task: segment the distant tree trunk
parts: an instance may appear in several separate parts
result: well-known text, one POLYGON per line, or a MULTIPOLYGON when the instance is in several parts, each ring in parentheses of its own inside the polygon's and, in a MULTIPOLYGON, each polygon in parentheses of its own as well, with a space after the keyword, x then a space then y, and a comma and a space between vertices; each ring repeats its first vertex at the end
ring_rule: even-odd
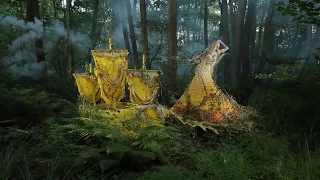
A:
POLYGON ((305 50, 306 46, 306 41, 308 41, 308 26, 300 26, 299 31, 299 35, 301 36, 297 39, 296 40, 298 44, 296 48, 294 57, 299 58, 304 56, 302 55, 305 50))
POLYGON ((177 89, 177 63, 176 59, 177 53, 177 7, 177 0, 170 0, 169 3, 169 36, 168 34, 169 42, 169 53, 168 72, 168 81, 169 89, 172 91, 176 91, 177 89))
MULTIPOLYGON (((230 45, 229 25, 228 18, 228 7, 227 0, 218 0, 219 3, 221 11, 221 23, 223 42, 225 42, 226 45, 230 45)), ((225 83, 229 83, 230 79, 230 61, 226 61, 230 59, 228 58, 227 58, 220 62, 220 67, 222 67, 223 71, 222 85, 223 87, 225 83)), ((230 56, 226 56, 228 57, 230 56)))
MULTIPOLYGON (((230 43, 230 47, 235 47, 234 46, 235 32, 236 29, 235 24, 236 26, 235 15, 233 3, 234 0, 229 0, 229 8, 231 23, 231 38, 232 36, 230 43)), ((235 48, 231 48, 233 49, 235 48)), ((232 51, 234 50, 230 50, 232 51)))
POLYGON ((222 0, 221 3, 221 10, 222 22, 223 38, 223 43, 224 41, 226 45, 229 45, 230 43, 229 26, 228 19, 228 9, 227 0, 222 0))
POLYGON ((143 53, 146 57, 146 65, 149 70, 151 67, 151 63, 149 57, 149 53, 148 38, 147 21, 147 15, 146 4, 145 0, 140 0, 140 4, 141 22, 142 37, 143 53))
POLYGON ((270 54, 270 52, 274 52, 275 48, 275 43, 276 45, 275 38, 275 28, 273 23, 270 24, 270 29, 268 41, 269 41, 268 46, 268 50, 267 50, 270 54))
POLYGON ((248 9, 246 17, 246 21, 243 36, 242 46, 243 50, 242 53, 243 57, 242 62, 242 79, 246 79, 250 72, 250 66, 249 47, 250 49, 249 43, 251 38, 253 38, 251 34, 253 26, 254 16, 255 18, 255 12, 257 1, 258 0, 249 0, 248 5, 248 9))
POLYGON ((137 0, 135 0, 133 1, 132 12, 134 21, 138 20, 137 19, 137 0))
POLYGON ((204 43, 206 49, 208 46, 208 4, 207 0, 204 0, 204 43))
POLYGON ((70 29, 71 31, 71 0, 67 0, 66 18, 67 37, 68 44, 67 49, 68 56, 67 67, 67 72, 68 78, 70 78, 72 77, 73 65, 72 49, 71 34, 70 29))
POLYGON ((234 41, 235 56, 235 60, 232 79, 232 89, 236 91, 238 91, 240 81, 241 73, 241 42, 243 34, 244 17, 245 15, 246 8, 246 4, 247 0, 240 0, 238 7, 237 19, 236 26, 234 41))
POLYGON ((265 65, 268 52, 268 46, 269 40, 268 40, 272 34, 272 20, 274 15, 275 9, 275 4, 276 4, 275 0, 270 0, 270 4, 268 13, 265 24, 265 29, 263 38, 263 42, 261 56, 260 63, 259 61, 258 73, 263 73, 264 71, 264 67, 265 65))
POLYGON ((127 26, 126 20, 125 13, 122 13, 122 9, 124 4, 124 0, 115 0, 116 6, 115 4, 115 8, 117 8, 117 14, 119 19, 119 23, 121 23, 122 30, 124 39, 125 46, 127 50, 128 50, 130 54, 131 52, 131 50, 129 41, 129 37, 126 24, 127 26))
MULTIPOLYGON (((34 18, 36 18, 40 20, 40 13, 39 0, 27 0, 27 4, 26 19, 27 22, 34 22, 34 18)), ((35 40, 36 53, 37 59, 38 62, 45 61, 45 55, 43 46, 43 42, 42 37, 35 40)), ((45 70, 46 72, 46 67, 45 70)))
MULTIPOLYGON (((96 45, 97 41, 97 24, 98 18, 99 4, 99 0, 95 0, 94 3, 93 11, 93 15, 91 27, 91 33, 92 45, 91 49, 94 49, 96 45)), ((88 63, 89 62, 90 64, 91 60, 91 55, 89 55, 88 63)))
POLYGON ((265 11, 264 10, 261 14, 261 18, 259 22, 259 29, 258 36, 257 47, 258 45, 257 50, 260 57, 262 47, 262 43, 263 31, 263 24, 265 23, 263 23, 265 11))
POLYGON ((249 41, 250 46, 249 50, 250 54, 250 59, 251 59, 255 56, 256 48, 256 34, 257 36, 256 32, 257 22, 256 16, 254 16, 253 24, 251 29, 250 42, 249 41))
POLYGON ((54 14, 54 18, 57 19, 57 11, 56 4, 57 6, 56 1, 57 0, 53 0, 52 4, 53 3, 54 14))
POLYGON ((124 0, 126 4, 128 20, 130 33, 131 43, 132 46, 133 58, 136 66, 138 63, 138 57, 137 46, 135 33, 133 21, 132 12, 131 10, 132 8, 131 4, 129 0, 124 0))

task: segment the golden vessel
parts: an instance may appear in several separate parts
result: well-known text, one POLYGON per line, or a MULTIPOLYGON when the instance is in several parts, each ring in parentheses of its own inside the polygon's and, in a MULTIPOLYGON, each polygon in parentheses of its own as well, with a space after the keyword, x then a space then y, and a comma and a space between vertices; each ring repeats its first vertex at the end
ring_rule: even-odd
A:
POLYGON ((113 41, 111 37, 109 40, 109 50, 92 50, 91 53, 94 59, 95 67, 93 70, 91 63, 89 66, 89 73, 74 73, 73 76, 75 77, 77 86, 81 96, 87 101, 94 104, 99 100, 102 99, 105 104, 115 107, 125 95, 125 88, 127 84, 130 93, 130 99, 131 103, 141 105, 147 105, 155 102, 159 86, 161 72, 158 70, 147 70, 145 66, 145 55, 142 59, 142 69, 128 69, 128 64, 127 57, 129 53, 127 49, 115 49, 113 45, 113 41))

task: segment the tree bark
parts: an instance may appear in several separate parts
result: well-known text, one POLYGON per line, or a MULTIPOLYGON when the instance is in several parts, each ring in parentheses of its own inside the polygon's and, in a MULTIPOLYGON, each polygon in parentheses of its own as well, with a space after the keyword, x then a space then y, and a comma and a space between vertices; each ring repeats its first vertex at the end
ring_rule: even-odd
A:
MULTIPOLYGON (((34 22, 34 18, 36 18, 40 20, 40 13, 39 0, 27 0, 27 4, 26 21, 29 22, 34 22)), ((36 53, 37 59, 38 62, 45 61, 45 55, 43 46, 43 42, 42 37, 35 40, 36 53)))
MULTIPOLYGON (((235 32, 236 28, 235 26, 236 24, 235 19, 235 15, 233 3, 234 0, 229 0, 229 8, 231 23, 231 38, 232 36, 230 43, 230 47, 235 47, 234 46, 235 32)), ((233 49, 235 48, 231 48, 233 49)), ((232 51, 234 50, 230 50, 232 51)))
POLYGON ((265 24, 265 29, 263 38, 263 42, 261 56, 260 63, 259 61, 258 73, 262 73, 264 72, 264 68, 266 61, 266 60, 268 53, 268 43, 269 43, 268 39, 272 34, 272 20, 274 15, 275 9, 275 4, 276 4, 275 0, 270 0, 270 4, 268 13, 267 18, 265 24))
MULTIPOLYGON (((92 48, 90 49, 94 49, 96 45, 97 41, 97 24, 98 18, 99 4, 100 4, 99 0, 95 0, 94 3, 93 12, 93 16, 91 28, 91 38, 93 42, 92 43, 92 48)), ((89 62, 90 64, 91 60, 91 55, 89 55, 88 63, 89 62)))
POLYGON ((262 14, 261 12, 261 18, 259 24, 259 29, 258 36, 257 47, 258 45, 257 50, 260 57, 262 47, 262 43, 263 31, 263 24, 265 23, 263 23, 265 11, 264 10, 262 14))
POLYGON ((237 91, 239 87, 240 80, 241 74, 241 42, 243 34, 244 17, 245 15, 246 8, 246 4, 247 0, 240 0, 238 7, 237 20, 235 34, 234 38, 235 60, 234 67, 234 71, 232 79, 232 89, 235 91, 237 91))
POLYGON ((250 48, 249 47, 250 59, 251 59, 255 56, 256 48, 256 37, 257 33, 256 32, 257 23, 256 14, 254 17, 253 24, 251 30, 250 40, 249 44, 250 48))
POLYGON ((252 30, 253 26, 254 16, 255 18, 255 12, 257 1, 258 0, 249 0, 248 5, 248 11, 247 11, 245 27, 243 35, 243 40, 242 45, 243 49, 242 54, 243 52, 242 67, 242 79, 246 79, 250 72, 250 66, 249 47, 250 49, 249 43, 251 38, 253 38, 251 35, 252 30))
POLYGON ((137 18, 137 0, 134 0, 133 3, 132 10, 134 22, 136 22, 137 18))
POLYGON ((119 19, 119 23, 121 23, 122 30, 124 39, 125 46, 127 50, 128 50, 130 54, 131 53, 131 49, 130 46, 128 33, 126 25, 127 24, 126 22, 126 18, 122 12, 122 8, 125 4, 124 5, 124 0, 115 0, 116 6, 115 4, 115 8, 118 10, 116 11, 119 19))
POLYGON ((204 43, 206 49, 208 46, 208 4, 207 0, 204 0, 204 43))
POLYGON ((130 34, 132 48, 133 58, 136 66, 138 63, 138 57, 137 46, 135 33, 133 19, 132 14, 132 10, 131 12, 132 7, 130 1, 128 0, 124 0, 126 4, 128 19, 130 34))
POLYGON ((149 57, 149 53, 148 38, 147 21, 147 15, 146 4, 145 0, 140 0, 140 4, 141 22, 142 40, 143 49, 143 53, 146 57, 146 66, 149 70, 151 67, 151 63, 149 57))
POLYGON ((221 5, 221 10, 222 22, 223 38, 223 42, 225 42, 225 44, 229 45, 230 43, 229 27, 228 18, 228 9, 227 0, 222 0, 221 5))
MULTIPOLYGON (((221 12, 221 24, 222 36, 223 42, 225 42, 228 46, 230 43, 229 27, 228 18, 228 7, 227 0, 218 0, 221 12)), ((219 68, 220 66, 223 71, 223 72, 221 76, 221 86, 224 87, 225 85, 225 83, 229 83, 230 79, 230 62, 228 57, 227 57, 220 63, 219 68)))
POLYGON ((168 34, 169 42, 169 50, 168 75, 168 81, 169 89, 172 91, 176 91, 177 89, 177 63, 176 59, 177 53, 177 0, 170 0, 169 3, 169 36, 168 34))
POLYGON ((67 37, 68 46, 67 47, 68 60, 67 63, 67 72, 68 78, 70 78, 72 77, 72 73, 73 67, 72 69, 73 64, 72 49, 71 34, 70 29, 71 31, 71 0, 67 0, 66 18, 67 37))

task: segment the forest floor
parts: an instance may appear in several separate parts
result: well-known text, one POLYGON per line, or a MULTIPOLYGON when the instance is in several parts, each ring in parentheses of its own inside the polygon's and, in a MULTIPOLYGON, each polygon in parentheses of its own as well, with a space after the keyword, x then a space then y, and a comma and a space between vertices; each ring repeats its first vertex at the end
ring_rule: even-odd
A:
POLYGON ((83 103, 73 103, 57 94, 50 93, 44 88, 26 88, 21 86, 0 84, 1 93, 0 100, 3 111, 0 132, 0 138, 2 149, 0 157, 0 179, 121 179, 125 180, 144 179, 162 180, 167 179, 183 180, 216 179, 318 179, 320 175, 320 146, 311 145, 311 135, 297 136, 292 134, 280 135, 263 130, 255 132, 237 133, 232 133, 221 136, 209 135, 197 137, 194 129, 183 125, 166 123, 165 127, 153 126, 142 127, 142 120, 136 119, 127 119, 121 122, 121 127, 110 123, 110 119, 101 116, 97 110, 91 106, 83 103))

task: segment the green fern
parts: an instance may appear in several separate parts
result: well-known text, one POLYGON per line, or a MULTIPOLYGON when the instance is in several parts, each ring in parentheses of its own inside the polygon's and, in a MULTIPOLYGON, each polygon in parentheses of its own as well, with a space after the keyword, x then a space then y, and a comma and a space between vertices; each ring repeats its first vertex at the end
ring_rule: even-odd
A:
POLYGON ((19 161, 20 153, 19 151, 15 152, 12 146, 13 145, 8 145, 1 150, 0 159, 0 179, 3 180, 7 180, 12 178, 12 174, 14 169, 19 161))

